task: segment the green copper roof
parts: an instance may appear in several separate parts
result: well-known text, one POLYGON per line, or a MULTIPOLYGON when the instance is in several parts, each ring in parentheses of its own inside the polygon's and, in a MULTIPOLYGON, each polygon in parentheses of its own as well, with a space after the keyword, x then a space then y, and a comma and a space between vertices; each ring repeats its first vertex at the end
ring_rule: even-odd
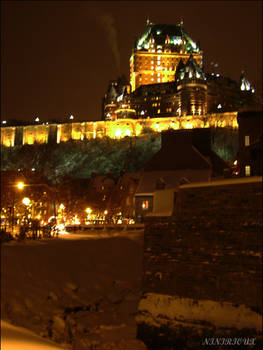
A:
POLYGON ((177 25, 157 24, 148 24, 146 30, 136 42, 136 48, 139 50, 146 50, 149 48, 149 44, 150 38, 153 38, 156 45, 164 45, 167 38, 169 38, 169 43, 172 49, 178 49, 183 43, 183 39, 185 40, 186 48, 187 52, 197 52, 201 49, 197 45, 189 36, 184 29, 182 23, 177 25))
POLYGON ((206 80, 206 77, 202 69, 197 63, 192 55, 192 53, 185 65, 180 59, 176 72, 176 77, 175 77, 177 82, 186 78, 195 79, 199 79, 206 80))

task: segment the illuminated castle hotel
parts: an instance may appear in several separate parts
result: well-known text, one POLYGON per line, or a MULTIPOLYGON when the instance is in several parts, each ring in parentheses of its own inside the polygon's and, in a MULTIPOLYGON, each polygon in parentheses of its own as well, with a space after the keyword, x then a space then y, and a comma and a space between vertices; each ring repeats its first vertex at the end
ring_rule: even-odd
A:
POLYGON ((186 32, 182 23, 175 25, 156 25, 147 21, 146 30, 136 42, 130 60, 130 79, 129 83, 123 76, 110 82, 102 103, 102 121, 88 122, 18 126, 6 126, 1 128, 1 144, 8 146, 20 144, 46 143, 52 140, 58 143, 72 139, 79 140, 107 136, 114 138, 139 135, 146 129, 161 131, 170 128, 174 129, 204 127, 226 127, 237 128, 237 114, 241 107, 253 104, 254 98, 254 90, 242 73, 239 83, 215 73, 208 74, 203 71, 203 62, 202 51, 199 44, 195 43, 186 32))

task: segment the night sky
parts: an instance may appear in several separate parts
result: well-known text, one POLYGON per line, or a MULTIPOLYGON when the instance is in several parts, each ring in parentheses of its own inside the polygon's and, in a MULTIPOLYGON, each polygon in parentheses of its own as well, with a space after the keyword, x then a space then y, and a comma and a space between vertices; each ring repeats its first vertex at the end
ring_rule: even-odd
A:
POLYGON ((33 121, 37 115, 41 122, 52 120, 65 121, 73 113, 75 121, 96 120, 101 119, 101 100, 110 82, 123 72, 129 79, 129 60, 136 37, 141 35, 145 29, 147 17, 155 24, 177 24, 183 19, 185 29, 192 39, 200 42, 204 55, 205 71, 211 71, 211 61, 219 64, 217 72, 238 81, 242 70, 258 91, 261 86, 262 66, 262 1, 257 1, 49 1, 1 1, 2 26, 1 79, 1 120, 15 119, 33 121))

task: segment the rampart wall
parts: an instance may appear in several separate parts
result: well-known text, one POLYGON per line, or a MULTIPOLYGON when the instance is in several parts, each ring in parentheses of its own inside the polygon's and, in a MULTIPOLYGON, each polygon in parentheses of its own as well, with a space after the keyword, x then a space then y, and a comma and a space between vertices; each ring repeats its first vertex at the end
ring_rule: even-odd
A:
POLYGON ((226 348, 222 342, 223 338, 235 340, 241 338, 247 342, 253 338, 257 345, 252 349, 262 347, 262 181, 262 177, 252 177, 250 178, 218 181, 211 184, 182 185, 178 193, 174 215, 170 218, 149 218, 146 224, 144 243, 144 257, 143 296, 140 302, 137 319, 138 327, 138 337, 144 341, 150 350, 175 349, 202 349, 213 338, 221 339, 221 346, 214 347, 217 349, 226 348))
POLYGON ((121 138, 127 136, 138 136, 146 127, 155 131, 160 132, 169 128, 175 129, 185 129, 207 127, 224 127, 237 128, 237 112, 230 112, 232 113, 211 114, 204 116, 173 117, 169 118, 137 119, 120 119, 113 121, 84 122, 78 123, 47 124, 5 127, 1 127, 1 145, 8 147, 12 147, 16 145, 22 145, 26 144, 31 145, 35 143, 43 143, 54 142, 58 143, 73 140, 82 140, 106 136, 113 138, 121 138))

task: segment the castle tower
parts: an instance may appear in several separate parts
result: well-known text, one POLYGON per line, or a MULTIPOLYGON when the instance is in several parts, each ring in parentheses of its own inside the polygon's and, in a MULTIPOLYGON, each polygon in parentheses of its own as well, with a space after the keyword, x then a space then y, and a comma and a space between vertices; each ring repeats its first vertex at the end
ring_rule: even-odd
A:
POLYGON ((128 97, 126 96, 130 94, 130 86, 125 76, 121 76, 116 80, 110 81, 107 91, 102 101, 102 120, 114 120, 117 118, 116 111, 118 107, 119 109, 120 100, 121 102, 125 96, 125 102, 129 101, 128 97))
POLYGON ((130 60, 130 82, 132 91, 143 85, 168 82, 174 81, 174 75, 180 60, 186 63, 191 53, 199 66, 202 62, 202 52, 198 46, 188 35, 185 31, 182 22, 177 25, 156 25, 148 21, 146 30, 136 42, 130 60))
POLYGON ((118 95, 116 90, 117 82, 115 81, 111 81, 108 87, 108 89, 103 99, 102 106, 103 112, 102 110, 103 115, 102 116, 102 120, 114 120, 114 116, 116 107, 116 100, 118 95))
POLYGON ((175 77, 177 84, 177 89, 179 97, 179 115, 183 116, 190 115, 205 115, 207 112, 207 89, 206 78, 201 68, 197 63, 192 54, 186 64, 180 61, 175 77))

